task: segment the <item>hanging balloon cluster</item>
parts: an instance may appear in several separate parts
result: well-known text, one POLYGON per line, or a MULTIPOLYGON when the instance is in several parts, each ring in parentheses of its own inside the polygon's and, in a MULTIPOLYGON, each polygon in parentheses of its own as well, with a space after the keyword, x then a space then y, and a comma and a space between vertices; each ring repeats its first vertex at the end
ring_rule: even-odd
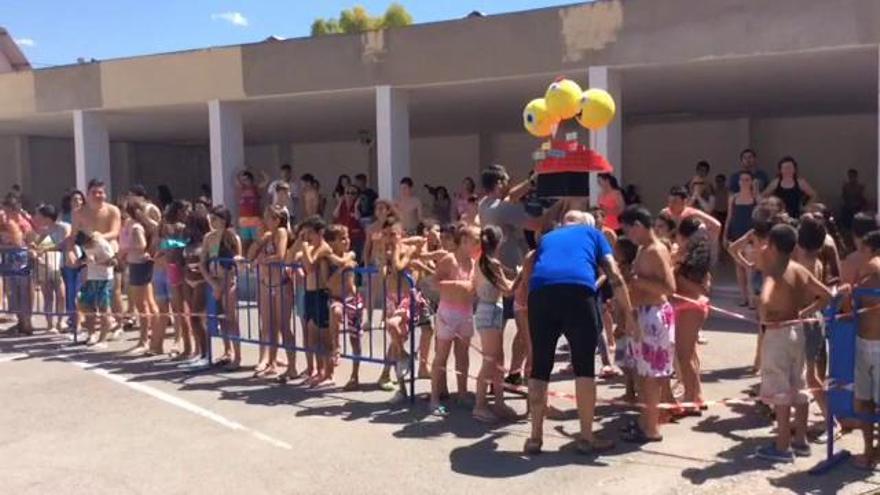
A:
POLYGON ((523 114, 524 126, 529 133, 540 138, 550 137, 534 155, 538 195, 547 197, 589 196, 589 173, 612 172, 612 166, 604 157, 577 141, 577 132, 567 133, 564 139, 557 139, 556 134, 565 121, 573 118, 583 127, 595 132, 609 125, 615 114, 615 103, 610 94, 601 89, 589 89, 583 92, 576 82, 560 77, 549 86, 544 97, 533 100, 526 105, 523 114))

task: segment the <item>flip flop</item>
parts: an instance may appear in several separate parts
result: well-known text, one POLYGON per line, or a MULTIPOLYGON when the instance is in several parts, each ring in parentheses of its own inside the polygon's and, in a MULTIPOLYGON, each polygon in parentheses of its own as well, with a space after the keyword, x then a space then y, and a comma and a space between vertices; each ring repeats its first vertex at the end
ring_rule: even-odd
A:
POLYGON ((621 437, 625 442, 639 444, 644 444, 649 443, 660 442, 664 439, 662 436, 654 438, 648 437, 646 435, 642 429, 638 427, 630 431, 622 434, 621 437))
POLYGON ((594 436, 593 441, 588 441, 582 438, 578 438, 575 443, 575 449, 579 454, 588 455, 593 455, 598 454, 612 450, 615 445, 613 441, 594 436))
POLYGON ((542 451, 542 440, 529 438, 525 442, 523 449, 523 453, 526 455, 539 455, 542 451))

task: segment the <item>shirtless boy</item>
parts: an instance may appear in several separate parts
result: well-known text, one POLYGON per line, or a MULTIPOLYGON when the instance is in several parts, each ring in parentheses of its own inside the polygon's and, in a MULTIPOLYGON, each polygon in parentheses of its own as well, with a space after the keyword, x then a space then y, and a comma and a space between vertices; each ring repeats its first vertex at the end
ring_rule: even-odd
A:
POLYGON ((332 377, 332 364, 328 366, 328 361, 332 362, 331 354, 334 348, 330 340, 329 329, 329 293, 327 289, 327 281, 329 273, 329 265, 328 256, 331 252, 331 248, 324 239, 326 224, 319 216, 312 216, 305 219, 300 226, 302 238, 301 258, 306 275, 305 300, 305 320, 306 346, 310 349, 317 349, 317 352, 306 352, 307 367, 305 373, 309 386, 316 386, 332 377))
MULTIPOLYGON (((880 403, 880 318, 875 310, 880 309, 880 297, 864 297, 857 301, 860 309, 874 308, 858 317, 858 336, 856 341, 855 378, 854 382, 855 409, 859 414, 873 415, 877 413, 877 408, 880 403)), ((858 273, 861 288, 880 289, 880 231, 875 230, 862 237, 859 249, 865 260, 858 273)), ((863 433, 864 447, 863 455, 854 456, 853 463, 859 468, 873 470, 880 458, 880 449, 875 444, 874 421, 862 421, 861 428, 863 433)), ((855 220, 853 227, 855 231, 855 220)))
MULTIPOLYGON (((350 250, 350 240, 347 227, 333 224, 329 226, 325 232, 324 238, 332 250, 332 256, 328 258, 330 262, 328 284, 330 295, 330 339, 334 346, 329 375, 331 380, 338 349, 339 335, 343 329, 348 332, 353 354, 357 356, 361 356, 361 336, 364 304, 355 284, 354 272, 348 270, 357 267, 355 253, 350 250)), ((359 386, 359 360, 355 359, 352 365, 352 371, 349 381, 344 387, 345 391, 357 390, 359 386)))
POLYGON ((626 209, 620 216, 626 236, 640 247, 633 263, 631 281, 628 286, 639 330, 630 338, 629 347, 635 362, 639 392, 645 405, 638 424, 633 424, 623 437, 625 441, 637 443, 662 441, 659 429, 659 406, 662 392, 669 384, 675 357, 675 329, 674 310, 668 299, 674 292, 676 288, 670 253, 665 244, 659 241, 653 230, 653 220, 650 213, 645 208, 634 205, 626 209))
POLYGON ((403 279, 402 272, 407 269, 416 253, 417 249, 403 242, 403 227, 395 217, 388 217, 384 227, 385 265, 382 269, 386 287, 386 330, 391 341, 387 359, 396 361, 395 371, 398 381, 398 389, 390 401, 396 403, 406 398, 406 378, 411 371, 409 361, 410 357, 405 350, 405 343, 412 328, 410 328, 411 312, 418 312, 424 301, 418 298, 413 300, 412 294, 403 279))
MULTIPOLYGON (((821 311, 813 315, 817 320, 805 322, 803 327, 805 342, 806 382, 822 414, 823 418, 827 418, 827 405, 825 392, 823 386, 825 375, 825 369, 823 357, 826 353, 825 346, 825 323, 821 311)), ((801 216, 796 247, 793 259, 806 268, 817 280, 824 281, 827 275, 821 254, 827 235, 823 220, 810 213, 801 216)), ((817 425, 820 431, 825 431, 824 421, 817 425)))
POLYGON ((413 195, 413 183, 412 179, 408 177, 404 177, 400 182, 399 188, 400 196, 396 201, 395 206, 406 233, 411 234, 415 232, 422 218, 422 204, 420 199, 413 195))
MULTIPOLYGON (((121 228, 121 213, 118 207, 106 201, 106 190, 104 182, 98 179, 91 179, 87 187, 87 198, 83 207, 73 212, 70 246, 73 246, 73 239, 80 232, 89 235, 95 234, 108 242, 114 252, 118 251, 118 239, 121 228)), ((113 297, 118 306, 121 299, 121 285, 113 282, 113 297)), ((110 324, 109 314, 106 323, 110 324)), ((121 336, 114 334, 114 338, 121 336)), ((116 332, 121 334, 121 329, 116 332)))
POLYGON ((810 271, 791 259, 797 240, 797 231, 786 223, 779 223, 771 228, 766 241, 759 247, 758 266, 765 276, 760 296, 759 313, 760 319, 766 330, 761 350, 761 396, 763 401, 774 406, 777 425, 777 433, 775 442, 757 449, 756 456, 774 462, 792 462, 795 455, 805 457, 811 454, 806 435, 809 400, 805 391, 805 340, 803 323, 792 321, 814 317, 816 312, 827 305, 832 293, 810 271), (795 409, 795 438, 791 437, 791 408, 795 409))

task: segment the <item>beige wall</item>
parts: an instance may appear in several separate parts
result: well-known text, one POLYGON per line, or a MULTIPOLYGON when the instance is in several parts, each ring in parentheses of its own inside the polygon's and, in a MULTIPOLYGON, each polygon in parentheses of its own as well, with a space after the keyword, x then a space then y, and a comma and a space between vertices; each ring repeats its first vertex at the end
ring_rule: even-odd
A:
POLYGON ((72 139, 59 139, 51 138, 29 137, 29 146, 30 174, 33 179, 30 194, 35 202, 50 202, 60 205, 61 198, 68 189, 75 187, 75 162, 74 145, 72 139))
POLYGON ((193 199, 198 196, 200 186, 204 183, 210 184, 210 159, 208 146, 191 146, 136 143, 133 145, 134 163, 131 173, 133 183, 139 183, 144 185, 151 196, 155 196, 157 187, 161 184, 168 185, 175 198, 193 199))
POLYGON ((739 152, 747 146, 748 124, 742 120, 716 120, 712 121, 664 122, 625 125, 623 133, 623 177, 625 183, 633 183, 638 186, 643 200, 649 208, 656 209, 665 204, 669 186, 685 184, 693 174, 696 163, 701 160, 707 160, 712 166, 712 174, 727 173, 735 169, 739 152))
POLYGON ((138 106, 165 105, 183 102, 200 102, 217 98, 224 99, 243 97, 240 50, 236 47, 201 50, 168 55, 160 55, 117 60, 100 64, 101 88, 104 106, 121 108, 138 106))
POLYGON ((0 77, 0 115, 10 117, 34 112, 36 108, 35 98, 34 77, 34 72, 30 71, 17 72, 7 73, 0 77))
POLYGON ((4 193, 10 189, 12 184, 19 183, 27 192, 29 184, 29 174, 27 172, 27 165, 29 162, 29 149, 27 138, 23 136, 0 136, 0 193, 4 193))
POLYGON ((837 116, 816 116, 754 120, 751 130, 754 145, 760 154, 762 167, 769 173, 774 172, 779 158, 785 155, 793 155, 799 163, 799 174, 808 180, 820 195, 820 200, 836 207, 840 201, 840 192, 847 168, 853 168, 859 171, 861 181, 866 184, 869 198, 877 198, 878 126, 876 115, 841 115, 837 116))
POLYGON ((771 176, 775 175, 776 163, 783 155, 793 155, 799 162, 801 175, 809 181, 818 192, 822 201, 836 207, 839 203, 840 188, 847 168, 857 168, 871 198, 876 198, 878 132, 876 115, 841 115, 672 122, 629 123, 624 128, 624 182, 638 184, 645 203, 654 210, 665 204, 666 192, 670 186, 685 183, 692 174, 697 161, 705 159, 712 165, 712 174, 734 172, 738 167, 738 154, 744 147, 752 147, 758 152, 760 168, 771 176))

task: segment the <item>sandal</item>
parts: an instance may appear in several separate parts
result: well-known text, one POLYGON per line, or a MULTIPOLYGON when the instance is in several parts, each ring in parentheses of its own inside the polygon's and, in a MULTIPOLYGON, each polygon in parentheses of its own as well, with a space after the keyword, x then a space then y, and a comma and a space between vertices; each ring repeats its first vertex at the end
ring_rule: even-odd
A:
POLYGON ((523 453, 526 455, 539 455, 542 451, 542 447, 543 443, 541 439, 534 439, 530 438, 525 441, 523 449, 523 453))
POLYGON ((648 443, 661 442, 663 439, 662 435, 654 438, 646 436, 644 432, 640 427, 636 427, 636 428, 630 431, 623 433, 621 437, 625 442, 639 444, 644 444, 648 443))
POLYGON ((342 389, 344 391, 356 391, 360 389, 360 385, 358 380, 352 379, 350 379, 342 389))
POLYGON ((583 438, 578 438, 575 443, 575 449, 579 454, 588 455, 593 455, 598 454, 612 450, 615 445, 613 441, 595 436, 590 442, 583 438))
POLYGON ((449 410, 443 405, 441 404, 436 406, 432 409, 431 414, 432 416, 441 417, 445 417, 449 416, 449 410))
POLYGON ((474 419, 482 423, 491 424, 497 422, 499 418, 488 409, 478 409, 473 411, 472 416, 474 419))
POLYGON ((231 358, 226 356, 222 357, 213 363, 213 366, 218 367, 224 367, 232 362, 231 358))

